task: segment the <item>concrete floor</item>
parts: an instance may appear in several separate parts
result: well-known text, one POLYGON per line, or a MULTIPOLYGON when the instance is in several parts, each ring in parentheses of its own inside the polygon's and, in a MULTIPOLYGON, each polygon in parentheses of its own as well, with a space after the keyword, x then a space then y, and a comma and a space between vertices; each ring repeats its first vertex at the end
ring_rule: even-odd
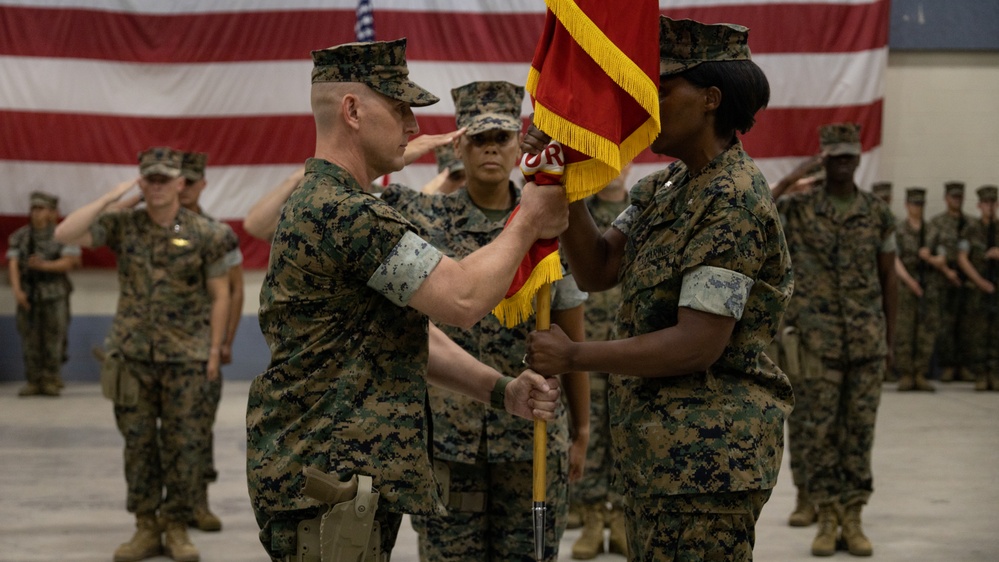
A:
MULTIPOLYGON (((935 394, 899 393, 887 385, 881 407, 874 461, 876 491, 865 513, 865 529, 875 545, 874 558, 886 562, 999 561, 999 393, 975 393, 969 383, 950 383, 935 394)), ((16 398, 19 383, 0 383, 0 561, 108 561, 117 545, 131 537, 134 519, 124 509, 125 491, 122 463, 122 440, 115 427, 111 409, 95 383, 69 383, 61 398, 16 398)), ((221 479, 210 490, 211 504, 225 525, 222 533, 191 532, 192 541, 200 548, 203 561, 268 562, 258 542, 248 500, 244 475, 244 415, 248 381, 227 382, 216 428, 216 457, 221 479)), ((768 561, 810 561, 809 548, 815 529, 792 529, 785 524, 795 496, 786 462, 778 485, 757 526, 756 560, 768 561)), ((392 561, 417 562, 415 534, 405 520, 392 561)), ((568 560, 578 531, 568 531, 563 539, 560 560, 568 560)), ((603 555, 597 561, 623 560, 621 556, 603 555)), ((851 559, 847 553, 838 553, 836 559, 851 559)))

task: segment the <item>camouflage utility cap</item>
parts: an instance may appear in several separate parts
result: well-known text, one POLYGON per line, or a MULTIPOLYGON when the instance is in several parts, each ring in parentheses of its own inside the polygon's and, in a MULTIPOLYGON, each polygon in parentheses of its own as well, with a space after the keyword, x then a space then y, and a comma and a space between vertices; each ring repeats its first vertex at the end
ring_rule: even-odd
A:
POLYGON ((926 200, 926 189, 921 187, 911 187, 906 189, 905 201, 909 204, 924 205, 926 200))
POLYGON ((415 107, 429 106, 438 102, 439 98, 410 80, 405 54, 406 48, 406 38, 401 38, 393 41, 383 42, 361 42, 349 43, 311 52, 314 63, 311 80, 313 84, 321 82, 353 82, 366 84, 374 90, 390 98, 406 102, 415 107))
POLYGON ((860 156, 862 149, 860 138, 860 125, 855 123, 834 123, 821 126, 819 130, 820 144, 820 148, 830 156, 851 155, 860 156))
POLYGON ((983 185, 976 192, 981 202, 996 202, 999 189, 996 185, 983 185))
POLYGON ((945 191, 945 195, 952 196, 964 196, 965 186, 964 182, 956 181, 950 181, 944 183, 945 191))
POLYGON ((892 182, 883 181, 881 182, 876 182, 872 184, 871 189, 872 193, 879 195, 884 194, 890 194, 892 191, 892 182))
POLYGON ((751 60, 751 54, 748 45, 748 28, 734 24, 705 24, 689 19, 676 20, 660 15, 660 74, 666 76, 675 75, 690 69, 704 62, 751 60))
POLYGON ((183 153, 175 150, 169 147, 153 147, 141 152, 138 157, 140 173, 143 177, 148 177, 154 175, 162 175, 171 178, 176 178, 180 176, 181 172, 183 157, 183 153))
POLYGON ((450 174, 464 170, 464 164, 462 160, 458 158, 451 143, 434 148, 434 153, 437 164, 438 173, 442 172, 446 170, 450 174))
POLYGON ((182 169, 182 174, 187 180, 194 182, 204 178, 208 154, 207 153, 195 152, 183 152, 182 169))
POLYGON ((37 207, 43 207, 45 208, 56 209, 58 205, 58 197, 42 191, 35 191, 30 194, 30 205, 32 208, 37 207))
POLYGON ((450 92, 455 106, 456 121, 458 128, 467 127, 466 135, 472 135, 495 129, 520 132, 522 126, 520 115, 525 91, 523 87, 504 81, 484 81, 470 83, 454 89, 450 92))

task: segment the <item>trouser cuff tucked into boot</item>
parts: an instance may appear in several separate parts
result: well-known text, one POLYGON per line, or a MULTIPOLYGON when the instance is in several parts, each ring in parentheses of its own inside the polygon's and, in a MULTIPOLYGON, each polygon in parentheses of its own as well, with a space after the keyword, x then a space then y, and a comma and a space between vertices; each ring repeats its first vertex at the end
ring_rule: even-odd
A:
POLYGON ((135 562, 160 555, 162 551, 161 532, 155 514, 138 514, 136 520, 136 531, 131 540, 122 544, 115 550, 113 558, 114 562, 135 562))
POLYGON ((811 546, 811 551, 814 556, 832 556, 836 552, 837 533, 839 528, 840 520, 839 507, 835 504, 827 504, 819 506, 818 517, 818 529, 817 534, 811 546))
POLYGON ((846 544, 848 552, 852 555, 857 556, 871 556, 873 552, 873 548, 870 541, 863 532, 861 521, 861 511, 863 503, 855 503, 845 507, 843 515, 842 526, 842 537, 846 544))
POLYGON ((624 513, 622 507, 612 505, 610 509, 606 514, 606 523, 610 530, 608 552, 622 555, 628 558, 628 545, 624 513))
POLYGON ((796 500, 796 505, 794 510, 790 515, 788 521, 789 526, 796 527, 805 527, 813 524, 816 520, 817 515, 815 506, 807 492, 799 489, 796 500))
POLYGON ((572 547, 572 559, 589 560, 604 552, 604 535, 606 507, 604 503, 587 504, 582 507, 582 516, 583 522, 582 533, 572 547))
POLYGON ((200 558, 200 554, 196 547, 191 543, 187 533, 187 527, 185 523, 178 521, 167 521, 165 531, 165 543, 164 548, 165 554, 177 562, 199 562, 200 558))

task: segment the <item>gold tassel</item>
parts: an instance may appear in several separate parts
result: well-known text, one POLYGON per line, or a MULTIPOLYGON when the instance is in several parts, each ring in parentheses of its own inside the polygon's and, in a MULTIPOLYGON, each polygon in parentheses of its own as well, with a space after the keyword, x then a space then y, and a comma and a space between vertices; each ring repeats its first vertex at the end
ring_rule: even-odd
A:
POLYGON ((542 259, 535 267, 521 288, 512 296, 502 301, 494 308, 492 312, 504 327, 511 328, 517 326, 530 318, 534 312, 533 303, 535 294, 543 284, 552 282, 562 279, 562 267, 558 252, 554 251, 542 259))

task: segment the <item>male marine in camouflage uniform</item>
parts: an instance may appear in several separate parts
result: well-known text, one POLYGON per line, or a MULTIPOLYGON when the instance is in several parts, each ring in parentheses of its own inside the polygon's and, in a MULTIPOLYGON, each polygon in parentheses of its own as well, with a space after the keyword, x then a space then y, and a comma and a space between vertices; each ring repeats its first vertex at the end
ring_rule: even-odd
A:
POLYGON ((802 384, 795 388, 796 409, 807 414, 804 425, 810 432, 809 436, 791 435, 791 439, 804 439, 806 483, 811 500, 819 507, 819 530, 811 548, 814 555, 833 555, 840 525, 851 554, 870 555, 872 548, 861 528, 860 514, 872 491, 871 456, 876 415, 884 374, 893 343, 896 299, 895 262, 896 247, 894 218, 884 201, 858 189, 853 178, 860 161, 861 147, 858 124, 838 123, 820 127, 820 145, 827 155, 825 189, 785 196, 778 201, 795 273, 795 290, 785 321, 796 328, 800 337, 799 358, 802 384))
POLYGON ((12 233, 9 238, 7 255, 10 281, 17 305, 16 322, 21 339, 27 383, 19 392, 19 396, 45 395, 58 396, 63 385, 60 373, 61 366, 66 360, 67 334, 70 317, 69 298, 72 286, 66 272, 80 266, 80 246, 60 244, 52 237, 58 220, 58 197, 37 190, 30 195, 30 212, 29 223, 12 233))
MULTIPOLYGON (((533 423, 503 412, 493 411, 463 395, 442 389, 430 388, 431 409, 434 414, 434 457, 450 472, 450 496, 447 515, 414 516, 413 525, 419 534, 421 560, 428 562, 475 560, 533 560, 533 528, 523 522, 531 510, 532 462, 533 423)), ((507 82, 472 82, 452 90, 457 126, 468 130, 455 144, 466 174, 466 186, 446 197, 427 197, 401 185, 390 185, 381 196, 384 201, 400 209, 407 218, 430 235, 428 241, 454 259, 461 259, 496 239, 521 195, 509 177, 520 156, 521 107, 525 89, 507 82)), ((491 314, 469 329, 442 327, 444 332, 474 357, 502 372, 512 372, 521 367, 531 323, 506 328, 491 314)), ((547 496, 551 506, 547 511, 545 560, 555 561, 566 520, 569 436, 567 412, 560 406, 555 420, 547 426, 549 442, 547 496)), ((570 274, 553 284, 552 322, 583 337, 583 302, 587 295, 579 291, 570 274)), ((588 434, 588 386, 583 373, 570 373, 562 378, 574 424, 575 448, 580 472, 588 434)))
MULTIPOLYGON (((183 152, 182 173, 185 185, 180 193, 180 203, 186 209, 216 222, 226 233, 225 245, 226 253, 224 258, 228 267, 227 276, 230 298, 225 335, 221 347, 221 365, 229 364, 232 360, 232 346, 241 316, 244 298, 242 265, 243 258, 237 236, 227 224, 217 221, 206 213, 199 203, 200 196, 207 184, 204 176, 208 154, 197 152, 183 152)), ((214 465, 214 451, 213 429, 222 389, 221 371, 217 379, 205 379, 204 398, 199 404, 203 407, 193 414, 199 423, 204 424, 204 432, 207 437, 203 444, 202 482, 197 488, 191 525, 203 531, 221 531, 221 520, 209 510, 207 494, 208 484, 217 480, 218 475, 214 465)))
POLYGON ((555 236, 567 226, 567 208, 562 188, 527 186, 521 201, 521 213, 494 242, 456 263, 429 244, 401 214, 364 190, 373 178, 402 168, 408 139, 420 131, 410 106, 429 106, 439 99, 409 80, 405 57, 405 41, 353 43, 313 52, 312 103, 317 132, 315 157, 306 162, 304 179, 284 205, 274 237, 267 274, 261 290, 260 325, 271 351, 270 367, 251 384, 247 410, 247 473, 249 490, 264 547, 275 560, 330 560, 330 554, 304 550, 320 526, 324 536, 343 531, 379 553, 364 560, 388 560, 403 514, 445 514, 445 504, 431 462, 427 382, 445 386, 524 417, 551 419, 559 397, 557 382, 527 371, 513 380, 472 358, 427 320, 430 313, 440 323, 471 327, 501 300, 521 259, 536 239, 555 236), (328 502, 304 494, 304 468, 371 485, 378 496, 370 528, 345 529, 310 520, 330 512, 328 502))
POLYGON ((921 249, 927 248, 930 237, 927 232, 929 228, 923 216, 926 197, 926 188, 912 187, 906 190, 905 202, 906 216, 898 221, 896 226, 897 254, 895 267, 899 285, 898 292, 897 335, 894 348, 895 369, 898 374, 898 391, 918 390, 923 391, 933 391, 934 387, 926 380, 939 325, 939 308, 928 303, 938 303, 943 279, 931 265, 920 256, 921 249))
POLYGON ((885 181, 880 181, 872 184, 871 187, 871 191, 873 195, 879 198, 887 204, 890 208, 892 203, 893 185, 891 182, 885 181))
POLYGON ((936 351, 937 364, 940 369, 940 381, 948 382, 957 378, 970 380, 970 374, 964 372, 966 343, 960 329, 963 316, 966 310, 969 289, 964 285, 965 279, 957 263, 958 247, 961 233, 970 221, 968 216, 963 213, 962 208, 966 184, 957 180, 944 183, 946 210, 930 220, 930 227, 935 234, 930 247, 938 255, 944 255, 948 268, 958 271, 960 279, 958 283, 949 284, 943 291, 938 305, 941 312, 936 351))
POLYGON ((137 531, 132 540, 119 546, 114 555, 115 562, 127 562, 159 555, 162 549, 176 561, 198 561, 199 553, 188 539, 186 527, 193 514, 193 505, 202 467, 200 455, 206 435, 190 415, 200 407, 205 379, 218 378, 229 298, 225 261, 226 231, 215 222, 180 207, 182 153, 166 147, 156 147, 139 154, 140 172, 138 183, 145 199, 145 209, 104 212, 136 183, 130 179, 71 214, 57 227, 56 238, 64 242, 77 242, 86 247, 107 246, 117 255, 120 290, 118 309, 107 340, 108 354, 103 369, 115 368, 120 389, 138 387, 134 392, 121 391, 113 396, 116 422, 125 440, 125 471, 128 488, 127 510, 137 515, 137 531), (164 530, 157 521, 157 513, 163 521, 164 530), (160 537, 165 530, 165 546, 160 537))
POLYGON ((966 347, 965 353, 968 358, 968 367, 975 379, 975 391, 999 390, 999 304, 996 290, 999 279, 999 254, 996 217, 997 201, 997 186, 987 184, 977 190, 979 208, 981 215, 979 220, 971 220, 962 232, 959 248, 958 262, 969 281, 967 306, 961 329, 966 347))

